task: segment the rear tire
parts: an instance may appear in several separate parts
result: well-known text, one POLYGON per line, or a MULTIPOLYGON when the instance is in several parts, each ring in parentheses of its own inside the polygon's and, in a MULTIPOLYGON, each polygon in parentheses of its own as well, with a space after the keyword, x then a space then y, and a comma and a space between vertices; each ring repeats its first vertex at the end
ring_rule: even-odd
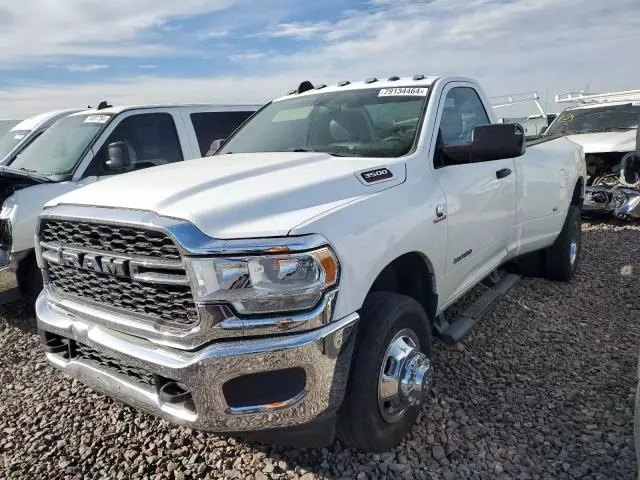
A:
POLYGON ((581 211, 579 207, 575 205, 571 205, 567 214, 563 228, 560 234, 553 244, 546 250, 547 268, 547 279, 559 281, 570 281, 575 275, 580 256, 581 242, 581 211))
MULTIPOLYGON (((374 292, 368 296, 362 310, 350 376, 344 401, 338 413, 337 436, 344 443, 361 451, 374 452, 387 451, 398 445, 413 426, 420 408, 420 403, 409 406, 400 403, 401 394, 389 401, 390 396, 381 397, 381 392, 391 386, 388 391, 394 394, 396 384, 383 379, 391 378, 389 372, 421 371, 424 375, 420 376, 420 385, 428 387, 431 383, 432 367, 430 363, 432 352, 431 326, 427 314, 421 305, 411 297, 389 292, 374 292), (406 359, 416 359, 414 364, 409 360, 395 361, 400 357, 389 352, 406 352, 406 359), (420 366, 414 371, 408 365, 420 366)), ((425 395, 419 392, 413 400, 425 395)))

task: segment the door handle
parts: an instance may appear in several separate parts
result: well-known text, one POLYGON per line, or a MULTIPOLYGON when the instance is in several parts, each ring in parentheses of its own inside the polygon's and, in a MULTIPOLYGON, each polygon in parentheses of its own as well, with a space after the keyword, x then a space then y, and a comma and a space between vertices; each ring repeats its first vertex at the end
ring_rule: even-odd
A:
POLYGON ((512 170, 508 168, 504 168, 497 171, 496 174, 497 179, 501 179, 506 177, 510 175, 512 172, 512 170))

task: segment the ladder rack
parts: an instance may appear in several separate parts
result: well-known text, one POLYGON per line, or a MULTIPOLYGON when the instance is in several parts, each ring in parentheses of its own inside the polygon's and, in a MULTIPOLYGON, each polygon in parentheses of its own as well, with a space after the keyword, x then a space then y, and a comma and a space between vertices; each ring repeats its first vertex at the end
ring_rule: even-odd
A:
POLYGON ((534 91, 530 92, 525 92, 513 94, 509 94, 491 97, 490 98, 493 108, 502 108, 524 103, 533 102, 542 117, 546 117, 546 113, 540 102, 540 98, 537 92, 534 91))
POLYGON ((588 104, 612 102, 637 101, 640 101, 640 89, 637 90, 631 90, 615 92, 601 93, 591 93, 582 91, 578 92, 571 92, 555 96, 555 103, 573 103, 588 104))

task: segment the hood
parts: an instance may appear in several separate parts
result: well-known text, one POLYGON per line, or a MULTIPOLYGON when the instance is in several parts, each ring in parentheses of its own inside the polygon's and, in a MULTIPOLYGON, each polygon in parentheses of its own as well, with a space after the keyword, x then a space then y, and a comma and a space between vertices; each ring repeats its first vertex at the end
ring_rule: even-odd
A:
POLYGON ((37 174, 20 170, 12 169, 8 167, 0 166, 0 204, 2 204, 5 200, 16 192, 30 186, 52 182, 49 178, 41 176, 37 174))
POLYGON ((14 169, 7 166, 0 166, 0 176, 4 179, 24 180, 26 179, 31 180, 33 184, 48 183, 52 181, 51 179, 47 177, 34 172, 23 170, 14 169))
POLYGON ((357 199, 400 184, 406 179, 405 161, 394 159, 372 158, 333 157, 323 153, 275 153, 232 154, 216 156, 176 163, 128 173, 97 182, 53 200, 47 205, 72 204, 153 211, 159 215, 188 220, 209 236, 222 239, 283 236, 300 223, 357 199), (373 171, 369 176, 361 174, 373 171))
POLYGON ((626 131, 604 132, 591 133, 568 135, 567 138, 583 147, 585 153, 625 152, 635 151, 636 147, 636 129, 626 131))

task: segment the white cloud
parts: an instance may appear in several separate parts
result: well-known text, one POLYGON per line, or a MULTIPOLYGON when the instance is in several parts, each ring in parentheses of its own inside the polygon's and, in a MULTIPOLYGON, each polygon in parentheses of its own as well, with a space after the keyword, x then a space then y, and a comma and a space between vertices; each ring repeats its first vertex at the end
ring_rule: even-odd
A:
POLYGON ((212 30, 210 31, 206 31, 200 32, 197 36, 200 41, 205 40, 221 38, 227 37, 229 34, 229 32, 225 30, 212 30))
POLYGON ((33 62, 43 59, 74 55, 139 57, 164 55, 176 49, 165 39, 176 27, 167 27, 167 21, 221 10, 230 6, 237 0, 182 0, 178 1, 164 0, 110 0, 106 1, 90 0, 67 0, 63 2, 54 2, 50 0, 22 0, 18 2, 8 2, 0 8, 2 23, 0 30, 0 44, 5 47, 0 55, 0 67, 33 62))
MULTIPOLYGON (((477 77, 490 95, 536 90, 542 95, 584 88, 588 83, 593 91, 639 88, 640 63, 626 53, 640 43, 640 18, 637 0, 563 0, 511 0, 371 0, 367 9, 345 11, 334 21, 305 22, 302 7, 291 11, 291 17, 272 25, 265 19, 256 36, 234 47, 235 52, 230 58, 238 68, 253 73, 174 79, 180 72, 171 71, 171 79, 159 75, 113 79, 100 84, 82 84, 79 80, 62 88, 51 85, 22 85, 10 88, 0 86, 0 102, 9 112, 22 115, 46 108, 83 104, 104 97, 112 103, 179 102, 196 101, 235 102, 263 100, 290 90, 303 80, 324 83, 377 76, 424 74, 456 74, 477 77), (279 53, 269 41, 274 38, 305 40, 287 45, 286 53, 279 53)), ((92 52, 96 55, 120 55, 145 57, 162 54, 173 47, 170 37, 149 35, 149 31, 173 18, 224 7, 233 0, 214 2, 190 0, 172 3, 142 0, 133 7, 123 0, 113 0, 125 13, 96 4, 106 19, 84 13, 80 16, 91 25, 78 31, 90 41, 70 40, 59 29, 70 30, 77 21, 79 13, 63 28, 56 19, 51 30, 52 41, 37 36, 46 62, 59 64, 58 53, 92 52)), ((229 32, 241 27, 242 17, 234 17, 236 23, 228 23, 229 32)), ((248 23, 255 19, 249 8, 243 5, 248 23)), ((22 53, 19 44, 5 44, 12 50, 22 53)), ((7 63, 6 54, 1 53, 0 64, 7 63)), ((43 2, 49 0, 24 0, 20 3, 43 2)), ((7 35, 3 24, 0 41, 7 35)), ((226 24, 221 12, 219 24, 226 24)), ((80 4, 69 0, 78 9, 80 4)))
POLYGON ((290 23, 282 23, 273 28, 267 30, 259 34, 255 34, 255 36, 264 36, 276 38, 283 38, 288 37, 306 39, 318 36, 320 34, 325 34, 332 30, 332 25, 328 22, 310 23, 292 22, 290 23))
POLYGON ((76 64, 72 64, 65 67, 68 71, 73 72, 87 73, 105 69, 109 68, 109 65, 101 64, 88 64, 84 65, 76 64))
POLYGON ((229 59, 235 62, 239 62, 256 60, 266 58, 266 52, 254 51, 242 52, 244 53, 233 54, 229 55, 229 59))

